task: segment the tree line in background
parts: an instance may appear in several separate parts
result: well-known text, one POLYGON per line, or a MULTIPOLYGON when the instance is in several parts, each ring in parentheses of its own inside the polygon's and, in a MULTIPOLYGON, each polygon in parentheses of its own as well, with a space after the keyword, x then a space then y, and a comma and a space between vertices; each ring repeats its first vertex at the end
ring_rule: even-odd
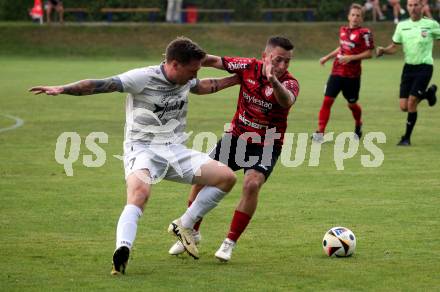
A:
MULTIPOLYGON (((354 1, 348 0, 298 0, 294 1, 284 0, 183 0, 183 7, 192 6, 211 9, 218 8, 227 8, 236 10, 231 20, 243 22, 249 21, 251 22, 264 20, 264 16, 260 9, 264 8, 315 8, 316 12, 313 16, 313 20, 322 21, 341 20, 345 20, 348 6, 354 1)), ((167 2, 166 0, 96 0, 92 1, 88 0, 63 0, 64 8, 87 8, 90 12, 87 19, 95 21, 100 21, 105 19, 99 9, 106 7, 156 7, 161 9, 161 13, 158 16, 158 21, 164 21, 167 2)), ((0 0, 0 20, 5 21, 22 20, 29 20, 28 10, 33 6, 33 0, 0 0)), ((278 14, 273 16, 274 21, 281 20, 300 21, 305 19, 305 15, 299 12, 286 15, 282 15, 278 14)), ((140 21, 145 19, 141 15, 131 14, 121 16, 115 20, 140 21)), ((221 20, 212 15, 200 15, 200 21, 221 20)), ((73 19, 73 16, 66 15, 66 20, 73 19)), ((365 1, 358 1, 362 5, 365 1)))

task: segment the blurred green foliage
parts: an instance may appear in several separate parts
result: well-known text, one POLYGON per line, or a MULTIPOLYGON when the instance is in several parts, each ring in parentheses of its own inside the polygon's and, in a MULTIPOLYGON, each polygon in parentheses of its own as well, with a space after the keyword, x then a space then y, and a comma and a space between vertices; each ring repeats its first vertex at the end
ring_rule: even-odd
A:
MULTIPOLYGON (((348 0, 298 0, 294 1, 284 0, 242 0, 238 1, 232 0, 184 0, 184 6, 195 6, 201 8, 228 8, 236 10, 233 16, 233 21, 248 22, 262 21, 265 17, 260 9, 263 8, 290 8, 294 7, 309 8, 316 8, 316 13, 312 19, 319 21, 338 20, 345 20, 347 7, 354 1, 348 0)), ((105 16, 98 11, 104 7, 159 7, 161 10, 158 20, 164 21, 167 2, 166 0, 97 0, 93 1, 87 0, 63 0, 64 7, 76 7, 87 8, 92 12, 88 16, 88 20, 99 21, 105 20, 105 16)), ((0 21, 4 21, 25 20, 29 19, 28 15, 28 11, 33 5, 33 0, 0 0, 0 21)), ((279 21, 283 20, 292 21, 301 21, 306 19, 311 16, 301 12, 285 14, 279 13, 272 16, 272 21, 279 21)), ((117 14, 114 19, 117 21, 141 21, 145 19, 145 16, 134 14, 117 14)), ((199 21, 222 21, 222 15, 220 17, 210 14, 199 15, 199 21)), ((73 20, 74 16, 70 14, 66 15, 66 20, 73 20)), ((362 4, 364 1, 357 1, 362 4)))

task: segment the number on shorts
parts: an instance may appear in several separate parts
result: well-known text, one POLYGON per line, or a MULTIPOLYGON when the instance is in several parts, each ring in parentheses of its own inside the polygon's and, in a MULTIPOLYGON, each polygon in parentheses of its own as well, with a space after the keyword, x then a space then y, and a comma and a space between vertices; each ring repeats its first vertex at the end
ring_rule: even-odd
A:
POLYGON ((130 159, 129 163, 131 163, 131 165, 130 169, 133 169, 134 164, 136 159, 136 157, 135 157, 131 159, 130 159))

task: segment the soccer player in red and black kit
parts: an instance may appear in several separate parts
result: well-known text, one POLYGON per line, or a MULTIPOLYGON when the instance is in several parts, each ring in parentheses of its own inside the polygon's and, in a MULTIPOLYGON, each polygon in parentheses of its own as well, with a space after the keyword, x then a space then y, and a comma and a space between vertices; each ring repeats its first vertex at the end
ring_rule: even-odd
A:
POLYGON ((324 133, 330 116, 331 108, 338 94, 342 91, 343 95, 348 102, 348 106, 352 112, 355 122, 355 134, 360 139, 362 135, 362 113, 361 106, 357 103, 359 96, 361 76, 361 60, 371 58, 374 50, 374 44, 371 31, 367 28, 361 27, 363 20, 363 13, 362 6, 358 4, 351 4, 348 15, 348 26, 341 26, 339 34, 340 42, 340 46, 319 60, 322 66, 330 59, 335 58, 333 64, 332 71, 327 83, 324 100, 319 113, 318 130, 313 134, 312 139, 316 142, 323 142, 324 133))
MULTIPOLYGON (((299 93, 299 85, 297 80, 287 71, 294 47, 288 39, 279 36, 269 38, 261 60, 253 58, 207 56, 202 65, 225 70, 237 74, 241 85, 236 112, 232 120, 231 127, 222 137, 210 154, 213 159, 223 162, 235 171, 243 169, 245 173, 241 199, 234 213, 227 237, 215 255, 220 261, 229 261, 237 241, 247 226, 256 209, 259 191, 271 173, 280 154, 287 125, 287 116, 299 93)), ((171 247, 169 253, 175 255, 182 253, 184 249, 182 243, 178 242, 171 247)), ((193 186, 189 199, 189 205, 195 199, 202 186, 193 186)), ((201 218, 196 218, 200 220, 194 227, 194 238, 199 242, 200 236, 199 230, 201 218)))

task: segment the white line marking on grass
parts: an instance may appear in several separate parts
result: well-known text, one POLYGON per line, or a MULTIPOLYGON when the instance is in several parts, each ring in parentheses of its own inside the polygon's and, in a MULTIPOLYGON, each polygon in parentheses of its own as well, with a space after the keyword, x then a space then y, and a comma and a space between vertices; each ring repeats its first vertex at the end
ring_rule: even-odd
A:
POLYGON ((113 157, 119 160, 123 161, 123 156, 121 155, 113 155, 113 157))
POLYGON ((21 119, 20 118, 9 115, 7 115, 3 114, 2 116, 15 120, 15 124, 12 126, 4 128, 0 128, 0 133, 3 132, 16 129, 17 128, 21 127, 24 123, 25 122, 21 119))

